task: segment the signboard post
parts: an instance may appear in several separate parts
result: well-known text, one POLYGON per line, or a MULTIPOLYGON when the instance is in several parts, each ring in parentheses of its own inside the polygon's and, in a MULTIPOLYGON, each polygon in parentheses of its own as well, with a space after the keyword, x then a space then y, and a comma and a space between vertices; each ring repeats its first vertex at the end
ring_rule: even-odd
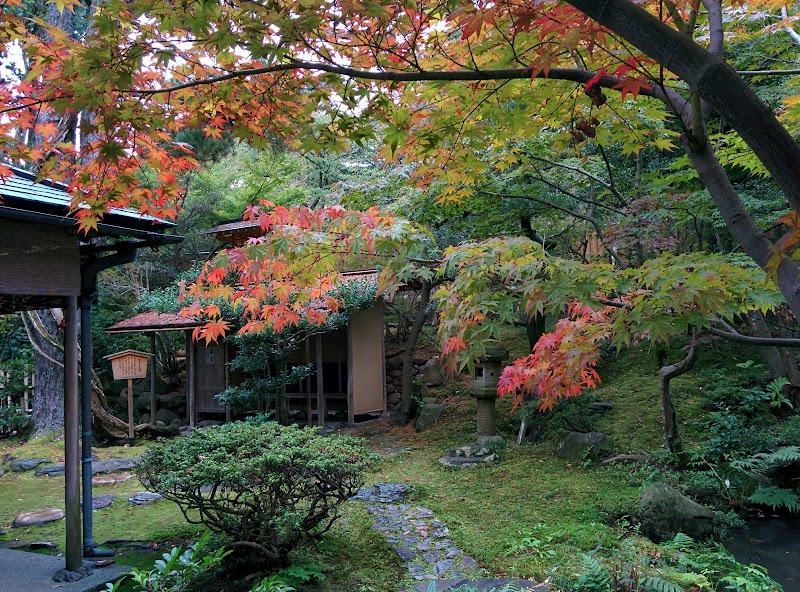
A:
POLYGON ((133 395, 133 379, 139 379, 147 377, 148 360, 152 354, 133 350, 125 350, 105 357, 112 363, 113 376, 115 380, 127 380, 128 384, 127 392, 128 408, 128 437, 131 443, 134 441, 134 418, 133 414, 134 410, 133 395))

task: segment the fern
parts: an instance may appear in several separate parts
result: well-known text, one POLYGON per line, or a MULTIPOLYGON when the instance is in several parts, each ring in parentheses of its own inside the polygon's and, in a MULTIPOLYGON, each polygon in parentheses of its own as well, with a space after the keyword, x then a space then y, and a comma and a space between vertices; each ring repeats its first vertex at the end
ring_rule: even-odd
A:
POLYGON ((682 551, 686 551, 694 547, 695 542, 693 538, 683 533, 679 532, 675 536, 672 541, 666 543, 665 542, 663 546, 667 548, 682 551))
POLYGON ((768 506, 773 510, 784 509, 790 512, 795 513, 800 512, 800 497, 792 491, 775 486, 758 486, 755 491, 748 499, 753 503, 768 506))
POLYGON ((613 578, 611 574, 605 565, 601 561, 594 557, 589 555, 582 555, 581 564, 582 573, 578 580, 578 589, 587 592, 604 592, 612 589, 613 578))
POLYGON ((646 578, 642 585, 639 589, 645 591, 651 590, 657 592, 685 592, 682 587, 674 583, 659 577, 651 576, 646 578))
POLYGON ((754 475, 766 475, 779 468, 795 463, 800 463, 800 446, 786 446, 779 448, 772 452, 759 453, 747 458, 734 461, 730 464, 735 468, 754 475))

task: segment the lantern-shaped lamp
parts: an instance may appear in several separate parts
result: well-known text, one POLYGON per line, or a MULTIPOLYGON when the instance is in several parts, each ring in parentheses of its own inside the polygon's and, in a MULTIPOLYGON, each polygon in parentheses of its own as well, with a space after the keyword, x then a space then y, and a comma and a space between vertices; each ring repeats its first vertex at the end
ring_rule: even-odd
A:
POLYGON ((496 413, 495 404, 500 375, 503 367, 503 362, 509 357, 509 351, 498 348, 487 348, 484 357, 476 363, 471 387, 468 389, 468 393, 475 397, 477 401, 477 434, 479 442, 493 441, 502 439, 496 432, 496 413))

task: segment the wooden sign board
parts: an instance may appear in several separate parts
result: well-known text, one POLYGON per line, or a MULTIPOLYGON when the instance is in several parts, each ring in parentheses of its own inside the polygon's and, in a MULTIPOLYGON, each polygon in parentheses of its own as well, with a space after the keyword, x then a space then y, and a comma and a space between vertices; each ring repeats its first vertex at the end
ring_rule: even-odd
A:
POLYGON ((113 376, 115 380, 134 379, 145 378, 147 374, 148 359, 152 356, 150 354, 133 350, 125 350, 105 357, 112 363, 113 376))

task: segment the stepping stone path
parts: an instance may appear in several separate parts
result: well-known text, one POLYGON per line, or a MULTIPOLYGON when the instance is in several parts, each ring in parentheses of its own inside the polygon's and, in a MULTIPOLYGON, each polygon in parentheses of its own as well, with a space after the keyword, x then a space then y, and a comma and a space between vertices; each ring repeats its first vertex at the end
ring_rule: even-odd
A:
POLYGON ((55 508, 52 508, 23 513, 17 516, 12 524, 12 528, 19 528, 39 525, 63 519, 65 515, 62 510, 55 508))
POLYGON ((449 530, 443 523, 435 518, 431 510, 424 507, 401 503, 412 486, 398 483, 382 483, 361 490, 350 500, 367 502, 366 508, 376 519, 373 528, 382 531, 387 541, 400 559, 408 564, 408 571, 416 580, 435 580, 445 578, 465 578, 468 574, 477 575, 477 564, 474 559, 464 554, 449 537, 449 530))
MULTIPOLYGON (((109 473, 127 471, 133 469, 139 457, 132 458, 115 458, 104 460, 93 461, 92 466, 92 474, 109 473)), ((55 465, 50 467, 45 467, 34 472, 36 476, 64 476, 64 465, 55 465)))
POLYGON ((158 501, 164 498, 160 494, 148 492, 140 492, 131 497, 128 498, 128 501, 134 504, 139 505, 144 505, 158 501))
POLYGON ((449 530, 445 524, 435 518, 433 512, 429 508, 402 503, 406 495, 413 489, 413 485, 398 483, 380 483, 373 486, 361 489, 350 501, 366 502, 366 508, 375 518, 374 529, 381 531, 393 550, 402 561, 406 562, 408 571, 414 579, 421 581, 411 592, 427 592, 434 581, 436 591, 454 590, 465 584, 482 591, 498 589, 507 584, 517 585, 517 589, 546 592, 550 589, 533 581, 478 578, 482 571, 473 558, 465 554, 449 537, 449 530))
POLYGON ((42 464, 51 463, 50 459, 44 458, 24 458, 15 460, 9 463, 9 467, 12 471, 17 472, 31 470, 42 464))

